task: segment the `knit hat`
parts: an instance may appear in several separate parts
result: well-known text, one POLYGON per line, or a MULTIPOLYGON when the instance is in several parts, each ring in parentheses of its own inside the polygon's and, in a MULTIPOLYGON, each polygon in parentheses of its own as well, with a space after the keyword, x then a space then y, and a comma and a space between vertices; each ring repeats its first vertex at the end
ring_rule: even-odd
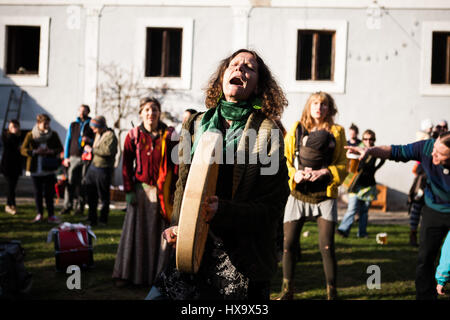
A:
POLYGON ((102 116, 98 116, 93 119, 91 119, 90 124, 90 126, 98 128, 106 128, 106 121, 104 117, 102 116))

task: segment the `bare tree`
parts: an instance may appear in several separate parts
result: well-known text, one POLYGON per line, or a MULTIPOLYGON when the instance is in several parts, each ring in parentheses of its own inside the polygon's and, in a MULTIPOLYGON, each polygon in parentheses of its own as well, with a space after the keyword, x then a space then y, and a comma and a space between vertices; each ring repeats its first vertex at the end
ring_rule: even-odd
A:
MULTIPOLYGON (((133 68, 125 69, 114 63, 99 66, 103 81, 98 85, 97 90, 98 107, 100 112, 108 118, 113 120, 113 127, 118 135, 119 151, 118 160, 123 152, 122 139, 122 134, 127 132, 131 126, 126 121, 138 116, 139 104, 139 99, 145 96, 151 96, 157 98, 162 105, 164 100, 169 93, 179 99, 189 97, 186 93, 174 90, 165 85, 160 88, 144 88, 142 85, 142 75, 133 71, 133 68)), ((177 119, 167 110, 163 112, 161 117, 176 123, 177 119)))
POLYGON ((138 114, 138 103, 139 99, 144 93, 144 89, 140 87, 139 80, 133 70, 125 70, 114 63, 106 65, 100 65, 100 71, 104 77, 104 81, 98 85, 97 95, 99 111, 108 117, 113 120, 113 127, 118 135, 119 149, 120 156, 122 152, 122 143, 121 139, 122 133, 126 132, 129 128, 124 122, 128 117, 138 114))

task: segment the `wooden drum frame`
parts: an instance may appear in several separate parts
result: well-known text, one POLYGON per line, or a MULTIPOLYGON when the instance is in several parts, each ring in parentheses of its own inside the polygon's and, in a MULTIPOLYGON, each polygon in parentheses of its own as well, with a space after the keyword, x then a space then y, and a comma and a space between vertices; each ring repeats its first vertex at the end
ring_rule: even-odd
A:
POLYGON ((202 259, 209 228, 209 223, 208 225, 200 213, 201 205, 207 196, 215 195, 219 164, 222 157, 222 134, 214 132, 204 132, 196 148, 186 183, 180 211, 180 216, 178 226, 176 250, 176 266, 179 271, 189 273, 197 273, 202 259))

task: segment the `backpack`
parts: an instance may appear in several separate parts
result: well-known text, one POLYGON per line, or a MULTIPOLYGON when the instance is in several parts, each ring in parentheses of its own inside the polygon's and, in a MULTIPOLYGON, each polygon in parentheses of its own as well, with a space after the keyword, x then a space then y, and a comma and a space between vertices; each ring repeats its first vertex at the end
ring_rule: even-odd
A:
POLYGON ((23 294, 29 293, 32 283, 32 277, 31 273, 27 272, 24 265, 24 250, 21 245, 20 241, 14 240, 12 241, 0 243, 0 299, 13 299, 18 297, 23 294))

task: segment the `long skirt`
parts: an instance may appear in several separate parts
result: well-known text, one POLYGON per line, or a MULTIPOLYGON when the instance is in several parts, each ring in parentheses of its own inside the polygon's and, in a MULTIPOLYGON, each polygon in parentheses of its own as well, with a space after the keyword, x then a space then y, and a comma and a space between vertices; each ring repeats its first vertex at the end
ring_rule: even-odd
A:
POLYGON ((127 280, 137 285, 152 285, 155 278, 161 271, 168 258, 168 253, 167 242, 163 240, 162 233, 168 225, 159 213, 159 207, 157 197, 157 190, 155 186, 146 186, 144 189, 141 184, 136 184, 136 204, 128 206, 116 258, 112 278, 118 279, 127 280))

